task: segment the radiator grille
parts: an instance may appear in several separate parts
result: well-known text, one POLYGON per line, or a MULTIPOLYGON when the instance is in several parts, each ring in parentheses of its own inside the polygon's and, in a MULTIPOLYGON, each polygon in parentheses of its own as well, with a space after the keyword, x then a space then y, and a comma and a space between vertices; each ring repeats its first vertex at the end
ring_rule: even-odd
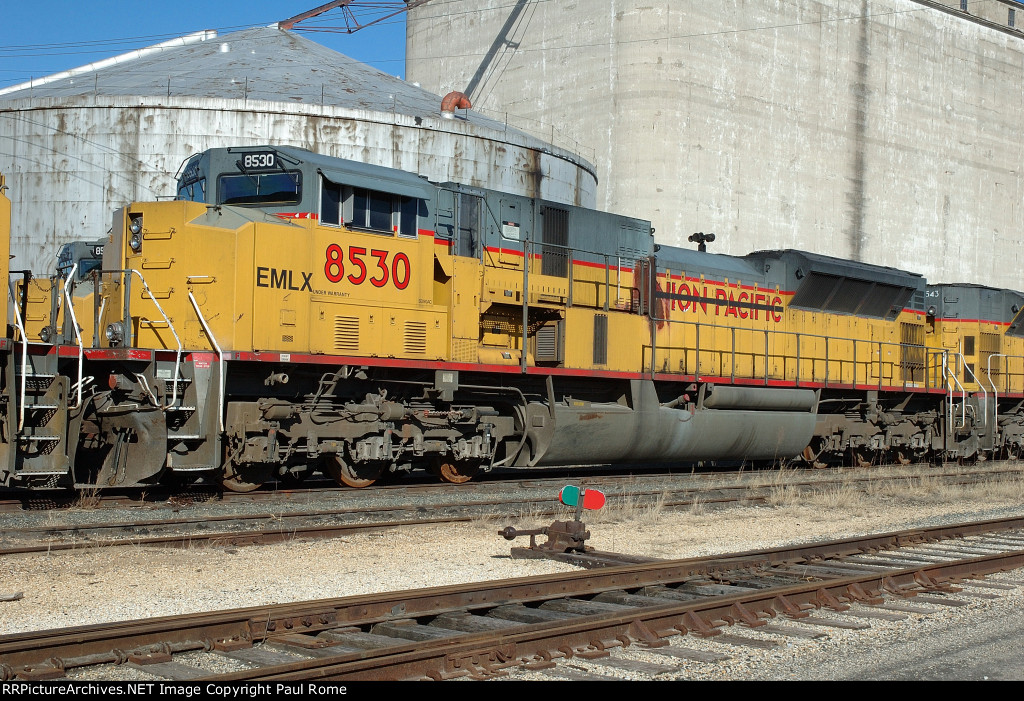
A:
POLYGON ((457 339, 453 339, 452 361, 457 362, 468 362, 475 363, 478 359, 478 341, 471 339, 457 339))
POLYGON ((359 319, 356 317, 350 317, 336 316, 334 322, 334 347, 336 351, 359 352, 359 319))
POLYGON ((404 347, 407 354, 426 354, 427 350, 427 336, 426 323, 417 321, 407 321, 405 324, 404 347))

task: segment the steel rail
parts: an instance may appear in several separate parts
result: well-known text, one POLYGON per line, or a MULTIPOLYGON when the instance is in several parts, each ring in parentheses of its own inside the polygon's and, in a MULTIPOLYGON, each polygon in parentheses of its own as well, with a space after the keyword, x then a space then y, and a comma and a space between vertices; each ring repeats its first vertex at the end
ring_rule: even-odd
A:
POLYGON ((590 615, 563 622, 533 625, 523 630, 469 634, 452 639, 430 641, 309 660, 196 679, 201 681, 394 680, 429 678, 440 680, 468 676, 487 676, 505 667, 541 666, 552 659, 588 655, 638 643, 655 644, 667 637, 692 633, 708 638, 718 633, 723 626, 744 623, 755 627, 782 615, 797 620, 811 609, 830 608, 837 611, 848 609, 850 603, 878 603, 885 594, 914 597, 918 592, 949 587, 948 582, 1024 567, 1024 550, 978 558, 763 590, 759 592, 716 597, 712 600, 638 608, 623 613, 590 615))

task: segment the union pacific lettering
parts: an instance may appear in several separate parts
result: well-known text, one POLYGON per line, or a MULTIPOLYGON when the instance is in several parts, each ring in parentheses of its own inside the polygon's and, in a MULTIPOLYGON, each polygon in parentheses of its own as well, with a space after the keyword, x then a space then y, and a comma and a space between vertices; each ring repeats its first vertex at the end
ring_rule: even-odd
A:
POLYGON ((782 297, 776 292, 768 290, 746 290, 734 285, 724 286, 711 283, 694 281, 665 281, 666 290, 657 296, 670 300, 670 312, 679 312, 737 318, 774 323, 782 323, 784 306, 782 297))

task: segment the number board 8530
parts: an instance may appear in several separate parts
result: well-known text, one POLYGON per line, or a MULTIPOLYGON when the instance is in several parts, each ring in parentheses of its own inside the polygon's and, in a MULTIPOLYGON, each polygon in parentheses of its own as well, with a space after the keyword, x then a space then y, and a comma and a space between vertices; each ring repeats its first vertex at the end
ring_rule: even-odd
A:
POLYGON ((410 260, 405 252, 393 252, 353 245, 346 247, 336 243, 327 245, 325 252, 324 272, 327 279, 333 283, 339 283, 345 280, 354 286, 368 283, 374 287, 381 288, 390 285, 401 291, 409 286, 411 274, 410 260))

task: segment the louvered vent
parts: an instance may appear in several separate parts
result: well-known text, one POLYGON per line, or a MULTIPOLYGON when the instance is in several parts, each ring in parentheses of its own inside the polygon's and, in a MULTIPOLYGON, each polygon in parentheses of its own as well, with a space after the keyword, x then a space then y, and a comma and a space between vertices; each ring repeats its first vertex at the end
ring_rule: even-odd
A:
POLYGON ((539 329, 536 334, 536 360, 539 362, 560 362, 563 360, 560 346, 559 324, 547 324, 539 329))
POLYGON ((536 356, 538 361, 550 361, 556 359, 557 345, 557 327, 550 325, 546 325, 538 330, 536 336, 537 349, 536 356))
POLYGON ((359 319, 356 317, 350 317, 336 316, 334 322, 334 349, 340 351, 355 352, 359 352, 359 319))
POLYGON ((406 354, 426 354, 427 350, 427 334, 425 322, 407 321, 405 324, 405 333, 404 346, 406 354))
POLYGON ((905 382, 923 382, 926 357, 925 341, 926 337, 924 325, 901 323, 901 355, 900 364, 905 382))
POLYGON ((1001 352, 1001 338, 999 334, 980 332, 980 354, 979 363, 983 374, 990 372, 990 382, 998 379, 1002 372, 1001 363, 1002 358, 998 357, 1001 352))
POLYGON ((593 363, 596 365, 602 365, 607 364, 608 326, 608 319, 606 315, 594 315, 594 322, 593 349, 593 363))

